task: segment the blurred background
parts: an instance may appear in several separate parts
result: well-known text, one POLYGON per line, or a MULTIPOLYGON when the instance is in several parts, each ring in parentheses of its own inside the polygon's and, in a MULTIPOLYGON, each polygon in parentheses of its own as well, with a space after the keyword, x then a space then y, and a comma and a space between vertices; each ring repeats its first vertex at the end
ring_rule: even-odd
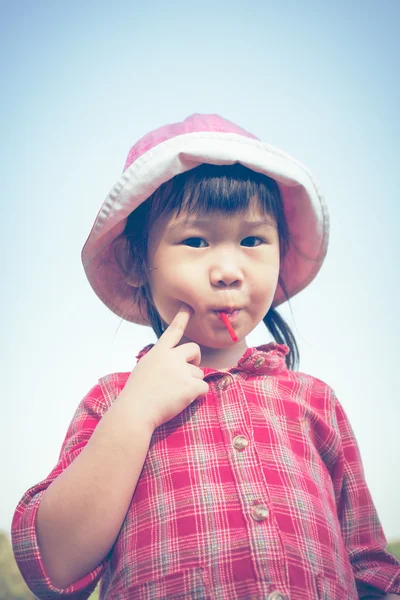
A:
MULTIPOLYGON (((300 370, 321 378, 334 388, 351 421, 360 446, 367 480, 389 542, 400 539, 399 486, 400 424, 399 381, 397 370, 399 323, 398 151, 400 90, 399 3, 395 0, 312 1, 204 1, 91 2, 24 1, 0 2, 1 152, 1 370, 2 382, 0 432, 1 472, 0 527, 7 547, 13 510, 25 490, 46 476, 53 467, 75 408, 97 379, 109 372, 132 370, 138 350, 156 338, 148 328, 125 323, 103 306, 87 283, 79 255, 102 201, 120 174, 131 145, 146 132, 168 122, 181 120, 193 112, 218 112, 266 141, 291 153, 314 171, 326 198, 331 215, 331 242, 326 261, 316 280, 281 310, 294 328, 301 352, 300 370)), ((259 344, 267 340, 263 325, 249 336, 248 344, 259 344)))

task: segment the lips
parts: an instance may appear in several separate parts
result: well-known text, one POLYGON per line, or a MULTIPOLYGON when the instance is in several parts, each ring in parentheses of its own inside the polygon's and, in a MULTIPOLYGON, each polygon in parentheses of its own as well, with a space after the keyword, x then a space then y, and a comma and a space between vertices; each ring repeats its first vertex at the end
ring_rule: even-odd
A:
POLYGON ((232 321, 236 319, 236 318, 239 314, 241 310, 241 309, 230 308, 227 308, 223 309, 214 310, 215 313, 216 312, 218 316, 222 313, 226 314, 226 315, 230 321, 232 321))

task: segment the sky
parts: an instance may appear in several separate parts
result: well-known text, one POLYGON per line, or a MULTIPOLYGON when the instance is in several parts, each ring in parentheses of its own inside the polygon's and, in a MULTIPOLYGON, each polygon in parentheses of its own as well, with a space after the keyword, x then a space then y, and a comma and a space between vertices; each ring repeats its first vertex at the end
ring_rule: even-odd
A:
MULTIPOLYGON (((398 166, 399 162, 400 46, 397 25, 400 15, 398 0, 320 1, 209 1, 89 2, 20 1, 0 2, 1 157, 1 331, 0 528, 9 531, 15 506, 24 492, 47 475, 54 466, 69 423, 80 400, 105 373, 132 370, 138 350, 156 339, 151 329, 123 322, 103 305, 91 289, 81 265, 80 252, 103 200, 121 173, 129 148, 147 131, 197 112, 221 114, 261 138, 295 156, 314 172, 328 204, 331 222, 330 244, 325 264, 314 282, 280 311, 294 328, 300 349, 300 370, 320 378, 333 387, 351 422, 361 450, 366 478, 388 540, 400 539, 399 432, 400 417, 398 357, 399 314, 398 166)), ((265 327, 260 325, 248 338, 249 346, 266 342, 265 327)))

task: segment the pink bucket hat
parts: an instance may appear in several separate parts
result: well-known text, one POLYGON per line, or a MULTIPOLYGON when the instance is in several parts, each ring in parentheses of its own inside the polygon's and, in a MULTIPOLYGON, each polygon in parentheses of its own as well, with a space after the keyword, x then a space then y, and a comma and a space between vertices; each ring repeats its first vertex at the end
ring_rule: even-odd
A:
MULTIPOLYGON (((114 256, 112 242, 123 232, 128 215, 150 196, 160 185, 177 175, 203 164, 226 165, 239 163, 252 170, 269 176, 278 183, 291 236, 291 246, 281 265, 281 273, 287 288, 288 296, 292 297, 306 287, 318 273, 326 254, 329 234, 329 221, 326 206, 313 177, 309 170, 298 161, 277 148, 265 143, 233 123, 217 115, 194 114, 182 122, 164 126, 149 133, 136 143, 129 152, 123 173, 114 186, 101 207, 82 252, 82 262, 91 286, 99 297, 114 313, 127 320, 142 324, 147 324, 133 300, 132 287, 126 282, 124 274, 114 256)), ((279 286, 272 305, 277 306, 287 299, 279 286)))

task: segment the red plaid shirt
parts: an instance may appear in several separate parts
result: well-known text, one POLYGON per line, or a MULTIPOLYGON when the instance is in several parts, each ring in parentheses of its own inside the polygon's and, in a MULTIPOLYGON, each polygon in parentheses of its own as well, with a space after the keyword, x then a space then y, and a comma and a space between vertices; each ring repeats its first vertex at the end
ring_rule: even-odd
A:
POLYGON ((144 466, 119 536, 109 556, 91 573, 65 590, 57 590, 51 583, 44 569, 35 533, 35 516, 43 493, 50 484, 77 456, 89 439, 96 425, 126 384, 129 373, 113 374, 103 378, 82 401, 69 428, 58 463, 47 479, 28 491, 17 507, 12 527, 14 552, 22 574, 35 594, 44 599, 62 596, 75 599, 86 599, 102 576, 101 597, 109 599, 196 599, 351 600, 364 597, 383 597, 385 592, 400 593, 400 566, 397 560, 385 551, 386 541, 365 481, 358 448, 348 421, 332 390, 325 384, 310 376, 287 370, 285 362, 286 346, 272 345, 247 350, 235 368, 224 371, 204 369, 210 388, 206 397, 195 402, 173 419, 155 430, 144 466))

